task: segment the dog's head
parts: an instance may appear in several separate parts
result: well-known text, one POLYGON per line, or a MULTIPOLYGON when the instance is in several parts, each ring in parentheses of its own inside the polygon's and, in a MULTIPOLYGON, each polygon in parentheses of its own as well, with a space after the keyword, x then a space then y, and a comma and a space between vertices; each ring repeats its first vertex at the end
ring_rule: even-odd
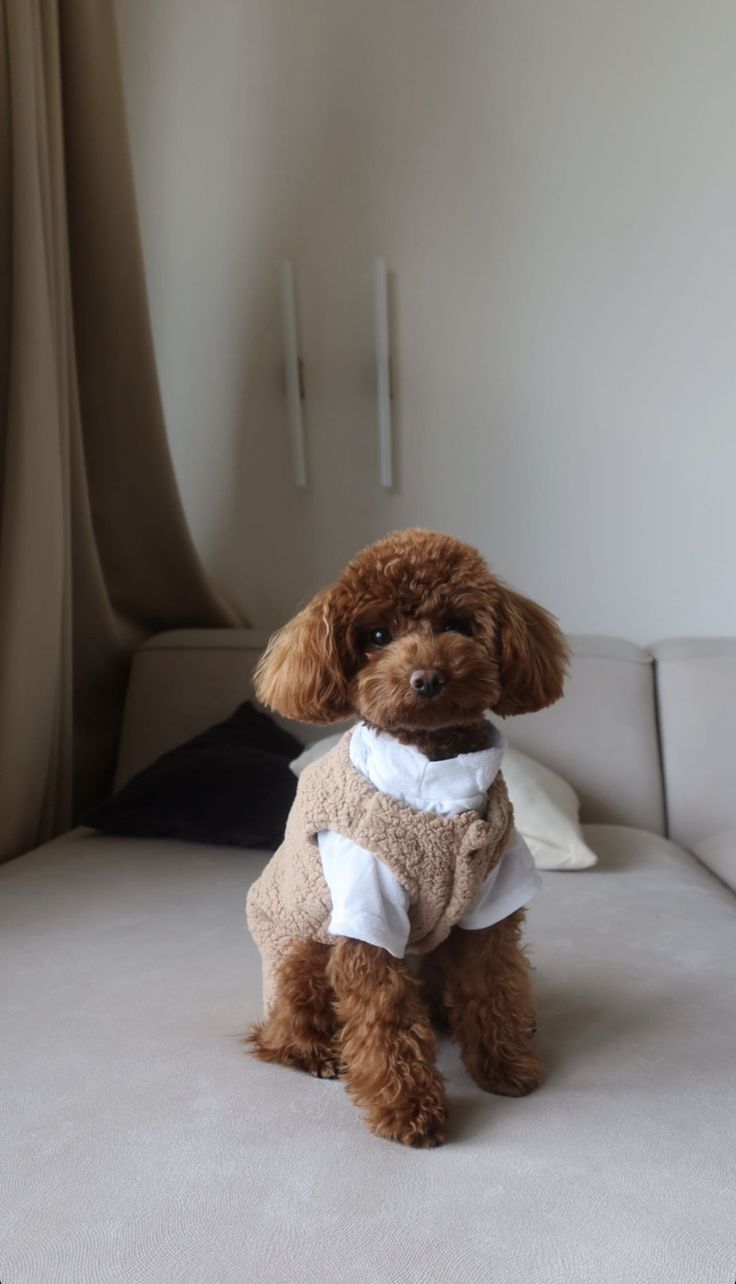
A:
POLYGON ((489 709, 502 716, 536 711, 561 697, 567 657, 566 645, 554 620, 544 609, 503 585, 488 569, 477 550, 450 536, 420 529, 390 534, 354 557, 336 583, 318 593, 309 604, 273 637, 256 673, 256 695, 281 715, 312 723, 334 723, 354 713, 386 731, 428 730, 473 723, 489 709))

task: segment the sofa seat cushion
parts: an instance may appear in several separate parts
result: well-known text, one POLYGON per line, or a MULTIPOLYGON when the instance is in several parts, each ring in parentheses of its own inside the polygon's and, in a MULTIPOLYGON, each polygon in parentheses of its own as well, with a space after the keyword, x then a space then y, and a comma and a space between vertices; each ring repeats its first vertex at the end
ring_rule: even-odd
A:
POLYGON ((226 848, 73 834, 0 869, 0 971, 4 994, 3 1056, 2 1279, 23 1284, 90 1284, 117 1279, 143 1284, 178 1284, 184 1278, 228 1284, 320 1280, 330 1284, 463 1279, 468 1284, 523 1280, 527 1284, 718 1284, 732 1277, 736 1126, 733 1102, 736 1025, 736 898, 690 855, 646 832, 597 825, 587 832, 600 864, 576 877, 548 872, 529 914, 529 942, 536 968, 540 1044, 550 1071, 546 1085, 524 1101, 483 1096, 467 1078, 451 1045, 440 1048, 452 1110, 448 1145, 419 1153, 370 1137, 341 1085, 258 1063, 244 1055, 239 1036, 260 1010, 259 956, 243 925, 244 894, 268 856, 226 848))

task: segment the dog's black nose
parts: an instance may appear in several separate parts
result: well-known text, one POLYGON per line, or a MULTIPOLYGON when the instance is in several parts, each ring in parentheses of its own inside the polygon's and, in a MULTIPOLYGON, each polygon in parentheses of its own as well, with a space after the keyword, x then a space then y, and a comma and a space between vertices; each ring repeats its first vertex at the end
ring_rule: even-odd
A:
POLYGON ((445 683, 444 673, 437 669, 431 668, 429 669, 415 669, 410 676, 410 687, 418 694, 427 698, 433 698, 439 694, 445 683))

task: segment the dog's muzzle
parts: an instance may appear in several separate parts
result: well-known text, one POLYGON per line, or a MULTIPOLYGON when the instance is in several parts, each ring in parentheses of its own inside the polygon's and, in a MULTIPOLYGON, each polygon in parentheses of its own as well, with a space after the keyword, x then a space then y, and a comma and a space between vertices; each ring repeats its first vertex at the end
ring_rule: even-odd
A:
POLYGON ((424 698, 429 699, 433 698, 440 694, 445 685, 445 677, 441 670, 435 668, 413 670, 409 679, 409 683, 413 691, 424 698))

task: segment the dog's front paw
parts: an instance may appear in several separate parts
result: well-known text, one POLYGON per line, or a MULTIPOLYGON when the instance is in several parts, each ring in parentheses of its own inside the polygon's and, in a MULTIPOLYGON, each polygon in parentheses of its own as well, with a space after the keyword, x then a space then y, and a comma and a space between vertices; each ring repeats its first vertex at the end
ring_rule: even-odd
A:
POLYGON ((368 1126, 375 1135, 415 1148, 433 1148, 439 1146, 445 1139, 448 1110, 444 1087, 440 1081, 429 1095, 417 1100, 399 1101, 389 1106, 378 1106, 369 1111, 367 1117, 368 1126))
POLYGON ((481 1056, 471 1059, 466 1059, 466 1066, 472 1078, 482 1090, 498 1095, 517 1097, 528 1095, 538 1087, 544 1077, 544 1068, 542 1062, 532 1050, 511 1058, 493 1058, 481 1056))

